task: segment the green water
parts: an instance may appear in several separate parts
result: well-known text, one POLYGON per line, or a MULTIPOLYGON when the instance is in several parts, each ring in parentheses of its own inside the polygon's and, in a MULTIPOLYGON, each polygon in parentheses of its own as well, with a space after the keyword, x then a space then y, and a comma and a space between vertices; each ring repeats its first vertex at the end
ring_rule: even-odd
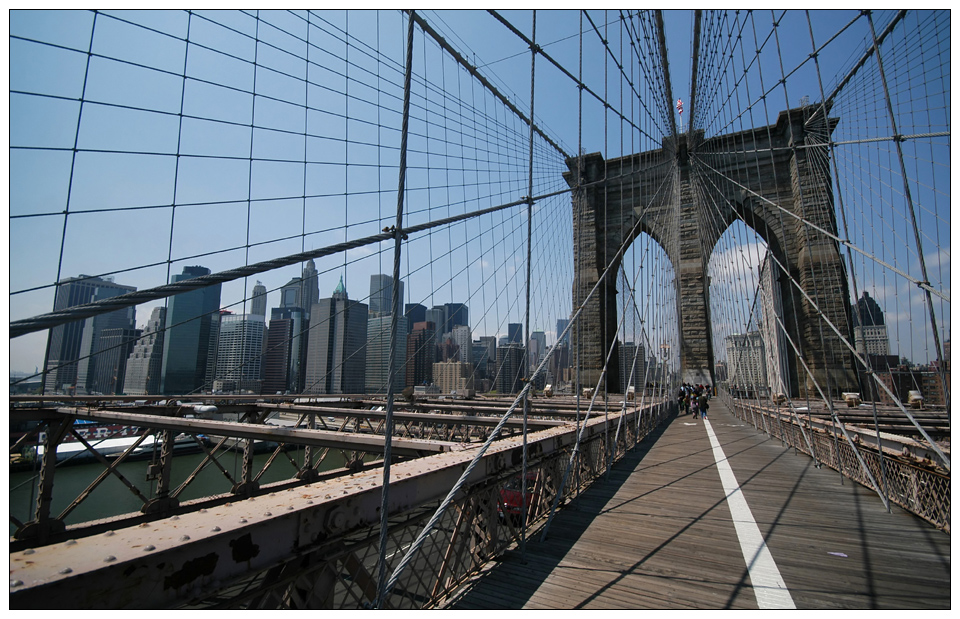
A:
MULTIPOLYGON (((139 511, 143 502, 114 475, 110 475, 64 519, 67 525, 139 511)), ((57 467, 55 474, 51 515, 56 517, 80 495, 105 469, 99 462, 57 467)), ((33 472, 10 473, 9 487, 10 515, 23 522, 32 520, 37 494, 38 474, 33 472)), ((200 474, 177 497, 182 502, 215 494, 229 493, 232 485, 219 468, 209 463, 200 474)), ((259 480, 260 485, 290 479, 295 476, 297 469, 289 460, 287 455, 300 465, 304 457, 303 449, 279 454, 259 480)), ((123 463, 116 469, 147 498, 155 497, 157 482, 146 479, 149 460, 123 463)), ((205 458, 203 453, 176 455, 173 459, 171 492, 178 488, 205 458)), ((242 474, 242 455, 233 451, 218 455, 218 461, 234 480, 240 481, 242 474)), ((318 469, 326 471, 345 466, 341 451, 331 449, 318 469)), ((269 459, 271 452, 254 455, 254 475, 258 474, 269 459)), ((11 522, 10 529, 11 536, 15 532, 16 526, 11 522)), ((319 449, 314 449, 314 460, 317 456, 319 449)))

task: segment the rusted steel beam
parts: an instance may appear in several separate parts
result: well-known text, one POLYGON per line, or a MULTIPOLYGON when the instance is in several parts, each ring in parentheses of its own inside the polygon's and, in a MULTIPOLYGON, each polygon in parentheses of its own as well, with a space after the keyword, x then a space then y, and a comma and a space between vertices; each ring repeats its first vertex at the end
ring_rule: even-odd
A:
MULTIPOLYGON (((53 411, 61 415, 71 415, 81 418, 116 423, 131 426, 175 431, 190 434, 205 434, 276 442, 282 443, 357 450, 374 453, 382 453, 384 437, 370 434, 357 434, 320 430, 301 429, 278 426, 198 419, 76 408, 64 408, 53 411)), ((462 447, 457 443, 408 439, 394 439, 394 450, 398 455, 411 456, 420 456, 432 453, 457 450, 462 447)))
MULTIPOLYGON (((442 414, 419 412, 394 411, 393 416, 395 420, 414 421, 452 425, 497 426, 501 416, 489 416, 442 414)), ((354 409, 325 408, 318 410, 310 407, 285 405, 263 404, 262 407, 280 412, 302 413, 315 412, 330 416, 339 416, 374 419, 383 419, 386 415, 385 411, 354 409)), ((560 420, 530 420, 527 424, 540 428, 555 427, 567 423, 560 420)), ((522 427, 522 421, 507 420, 505 427, 522 427)), ((435 407, 426 406, 424 410, 435 410, 435 407)), ((483 412, 490 412, 486 408, 483 412)))
MULTIPOLYGON (((162 608, 200 597, 250 572, 268 569, 296 556, 335 546, 345 533, 379 523, 382 479, 379 470, 368 470, 337 479, 284 490, 250 500, 238 500, 198 512, 176 516, 81 539, 10 554, 10 607, 17 609, 40 608, 93 608, 108 605, 113 608, 162 608)), ((464 449, 394 464, 388 507, 390 514, 399 514, 443 498, 475 456, 474 449, 464 449)), ((514 437, 493 443, 467 479, 468 486, 500 478, 520 465, 523 438, 514 437)), ((570 448, 576 440, 576 427, 558 427, 534 433, 528 437, 529 449, 539 457, 549 457, 570 448)), ((585 441, 598 436, 604 432, 604 418, 591 419, 583 430, 585 441)), ((633 419, 634 412, 629 410, 625 419, 633 419)))

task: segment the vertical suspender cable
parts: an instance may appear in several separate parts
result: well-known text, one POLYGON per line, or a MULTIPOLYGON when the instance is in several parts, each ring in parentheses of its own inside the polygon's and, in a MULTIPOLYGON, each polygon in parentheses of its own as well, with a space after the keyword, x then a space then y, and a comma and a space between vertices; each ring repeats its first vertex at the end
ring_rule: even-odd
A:
MULTIPOLYGON (((884 91, 887 109, 889 116, 904 185, 904 195, 906 199, 915 240, 917 247, 917 255, 921 270, 923 283, 929 285, 929 280, 913 202, 903 155, 902 138, 899 133, 892 105, 890 94, 881 56, 879 43, 870 11, 865 11, 869 23, 880 76, 884 91)), ((929 310, 932 335, 938 362, 938 372, 945 399, 946 410, 950 411, 950 391, 946 381, 943 355, 938 332, 934 307, 929 290, 925 290, 925 301, 929 310)))
MULTIPOLYGON (((531 376, 530 343, 531 339, 530 324, 530 298, 531 276, 533 184, 533 154, 534 126, 535 64, 537 52, 536 39, 536 10, 532 10, 532 17, 530 98, 529 151, 528 171, 527 224, 526 296, 525 325, 526 340, 524 348, 524 359, 527 377, 531 376)), ((527 493, 528 439, 529 389, 523 399, 523 438, 521 484, 522 507, 521 516, 521 537, 520 541, 521 561, 525 560, 525 541, 528 516, 527 493)))
MULTIPOLYGON (((584 176, 584 153, 582 136, 583 112, 583 10, 579 10, 579 17, 578 104, 578 129, 577 174, 574 198, 576 225, 577 230, 582 229, 583 223, 582 215, 585 202, 585 192, 583 188, 584 176)), ((582 324, 578 321, 577 328, 576 351, 571 351, 575 360, 575 369, 576 425, 578 435, 580 428, 580 411, 581 384, 580 380, 582 361, 580 353, 583 335, 582 324)), ((575 288, 579 296, 581 281, 581 272, 582 250, 575 248, 576 252, 575 277, 575 288)), ((579 497, 580 481, 580 467, 578 462, 575 469, 575 497, 579 497)))
MULTIPOLYGON (((65 207, 63 213, 64 220, 57 269, 57 273, 54 283, 54 304, 58 294, 62 275, 64 251, 66 244, 68 219, 70 214, 71 197, 73 193, 73 181, 76 167, 80 129, 83 118, 83 110, 86 97, 87 82, 89 77, 93 43, 96 30, 98 12, 94 11, 92 20, 82 87, 71 159, 65 207)), ((53 337, 52 328, 48 333, 41 376, 40 395, 45 395, 45 386, 48 380, 50 349, 53 337)), ((55 377, 53 384, 55 391, 59 385, 55 377)), ((172 228, 171 230, 171 246, 172 244, 172 228)), ((64 364, 58 363, 58 368, 64 364)))
POLYGON ((386 593, 386 549, 389 509, 389 491, 393 422, 394 377, 399 307, 399 283, 401 256, 402 228, 410 99, 414 26, 411 10, 408 18, 407 40, 401 134, 396 224, 394 231, 394 257, 391 308, 391 325, 390 348, 388 359, 388 377, 386 411, 384 429, 384 458, 382 482, 381 513, 381 525, 379 545, 378 572, 378 594, 374 604, 377 609, 382 607, 386 593))
MULTIPOLYGON (((876 398, 871 398, 875 433, 878 441, 878 450, 882 487, 884 493, 881 497, 888 512, 890 511, 890 506, 888 494, 889 486, 887 481, 883 440, 879 428, 876 398)), ((821 98, 821 106, 820 111, 824 117, 824 121, 828 122, 820 67, 811 19, 808 10, 806 14, 814 64, 816 71, 821 98)), ((838 181, 836 191, 843 228, 844 238, 849 238, 846 210, 844 206, 844 194, 838 181)), ((847 245, 846 250, 847 261, 849 265, 849 273, 855 298, 858 290, 856 273, 851 250, 847 245)), ((839 178, 836 163, 836 147, 831 139, 829 146, 830 153, 829 164, 834 171, 834 178, 839 178)), ((873 374, 872 363, 869 355, 865 355, 867 378, 873 374)), ((816 456, 810 443, 811 454, 816 462, 816 456)), ((849 325, 850 334, 854 333, 853 325, 849 325)))

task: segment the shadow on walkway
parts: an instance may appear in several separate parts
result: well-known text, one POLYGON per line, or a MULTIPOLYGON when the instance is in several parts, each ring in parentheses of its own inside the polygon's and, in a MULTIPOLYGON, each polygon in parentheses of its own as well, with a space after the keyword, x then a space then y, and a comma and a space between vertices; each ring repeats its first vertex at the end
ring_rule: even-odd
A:
POLYGON ((522 608, 554 570, 606 506, 661 438, 676 418, 675 414, 667 418, 611 468, 609 474, 598 479, 575 499, 556 512, 545 542, 541 542, 541 534, 545 525, 541 523, 527 538, 525 557, 521 557, 520 547, 509 550, 456 595, 445 607, 451 609, 478 608, 494 608, 513 609, 522 608), (524 582, 515 582, 508 594, 502 585, 503 579, 496 577, 502 572, 505 579, 511 579, 518 565, 523 565, 524 582), (493 600, 502 600, 502 605, 491 606, 493 600), (562 538, 555 533, 559 528, 563 530, 562 538))

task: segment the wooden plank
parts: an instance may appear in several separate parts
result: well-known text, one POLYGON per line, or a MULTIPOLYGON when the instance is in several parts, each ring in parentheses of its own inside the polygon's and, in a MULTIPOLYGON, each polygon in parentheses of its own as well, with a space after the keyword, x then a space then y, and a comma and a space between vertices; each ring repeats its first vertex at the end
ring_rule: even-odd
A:
MULTIPOLYGON (((646 608, 757 608, 756 600, 703 424, 683 417, 673 419, 654 445, 630 453, 616 469, 556 515, 545 543, 533 534, 527 544, 525 562, 513 550, 451 601, 451 608, 627 609, 646 608)), ((814 468, 812 460, 733 417, 720 400, 713 400, 709 418, 760 529, 798 608, 950 608, 950 537, 897 507, 889 514, 874 493, 832 471, 814 468)))

